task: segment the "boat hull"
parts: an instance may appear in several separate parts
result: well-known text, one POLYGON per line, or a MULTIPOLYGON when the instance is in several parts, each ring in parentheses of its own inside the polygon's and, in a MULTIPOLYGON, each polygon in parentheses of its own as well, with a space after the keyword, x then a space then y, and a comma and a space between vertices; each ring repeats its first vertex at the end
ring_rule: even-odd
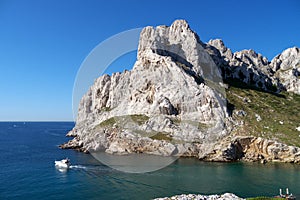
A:
POLYGON ((55 166, 58 168, 62 168, 67 169, 71 166, 67 163, 65 163, 61 161, 55 161, 55 166))

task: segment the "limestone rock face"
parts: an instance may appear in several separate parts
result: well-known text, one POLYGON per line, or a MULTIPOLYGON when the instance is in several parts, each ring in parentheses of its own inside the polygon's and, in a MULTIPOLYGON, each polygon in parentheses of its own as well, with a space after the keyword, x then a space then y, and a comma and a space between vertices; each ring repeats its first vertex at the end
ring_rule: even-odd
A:
POLYGON ((198 37, 189 27, 186 21, 182 20, 177 20, 169 27, 165 26, 153 27, 145 27, 141 33, 138 52, 138 57, 141 58, 145 57, 145 52, 147 55, 147 50, 151 50, 153 53, 164 56, 169 56, 176 62, 180 62, 186 66, 190 72, 196 75, 201 76, 203 75, 203 69, 201 66, 201 62, 203 63, 211 60, 208 54, 203 52, 204 50, 198 37))
POLYGON ((272 69, 275 73, 274 77, 278 78, 279 82, 283 85, 281 87, 285 88, 287 91, 297 93, 295 94, 300 94, 300 52, 299 48, 295 47, 287 49, 273 59, 270 65, 271 65, 272 69))
MULTIPOLYGON (((230 138, 230 134, 236 124, 229 115, 226 105, 225 89, 226 85, 222 83, 223 79, 229 82, 236 79, 249 85, 253 85, 264 90, 285 90, 300 94, 299 68, 300 58, 299 49, 295 47, 287 50, 277 56, 270 63, 266 58, 252 50, 245 50, 233 53, 220 39, 211 40, 206 44, 200 41, 199 37, 190 28, 185 20, 177 20, 170 26, 146 27, 141 31, 137 59, 132 70, 99 77, 81 99, 79 107, 76 125, 67 135, 76 138, 60 147, 78 149, 85 152, 92 151, 104 151, 111 154, 120 154, 143 153, 166 156, 174 155, 179 156, 193 156, 203 160, 218 161, 249 160, 256 161, 260 160, 288 162, 299 162, 299 149, 272 141, 250 136, 244 137, 230 138)), ((242 116, 248 115, 245 111, 241 110, 237 113, 242 116)))
POLYGON ((241 81, 247 84, 255 86, 262 89, 267 90, 273 85, 273 81, 272 76, 273 72, 271 68, 269 67, 267 58, 266 58, 252 50, 243 50, 239 52, 232 53, 230 49, 225 46, 222 40, 217 39, 215 40, 210 40, 206 46, 207 51, 208 51, 216 63, 221 67, 223 76, 225 80, 228 79, 236 79, 241 81))
POLYGON ((214 59, 215 62, 219 64, 224 64, 224 65, 228 63, 232 58, 233 60, 233 54, 231 50, 225 46, 224 42, 220 39, 215 39, 213 40, 209 40, 208 44, 206 46, 207 50, 209 51, 211 55, 214 59))
POLYGON ((69 135, 76 135, 83 144, 83 148, 90 150, 104 150, 108 153, 121 154, 141 152, 158 155, 190 154, 197 155, 199 151, 204 154, 210 150, 207 146, 212 146, 227 134, 225 118, 228 117, 224 93, 219 85, 222 78, 219 70, 203 47, 197 35, 192 31, 184 20, 177 20, 170 26, 147 27, 141 32, 137 60, 132 70, 99 77, 80 102, 76 126, 69 135), (192 143, 197 143, 197 149, 193 153, 190 149, 196 149, 192 143), (182 146, 182 142, 187 143, 182 146))
POLYGON ((273 140, 265 139, 259 137, 245 136, 238 136, 228 140, 224 140, 216 146, 212 153, 203 159, 213 161, 230 161, 243 160, 255 162, 255 161, 272 162, 277 162, 300 163, 300 149, 296 147, 283 144, 273 140))

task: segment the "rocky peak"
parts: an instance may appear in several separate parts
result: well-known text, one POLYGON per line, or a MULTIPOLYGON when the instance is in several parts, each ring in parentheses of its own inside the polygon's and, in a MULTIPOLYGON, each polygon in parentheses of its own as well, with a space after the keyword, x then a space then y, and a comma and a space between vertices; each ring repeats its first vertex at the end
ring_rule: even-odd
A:
POLYGON ((281 88, 286 90, 290 92, 293 92, 297 94, 300 94, 300 49, 297 47, 293 47, 283 51, 283 52, 272 59, 270 66, 274 71, 275 72, 274 77, 278 79, 281 84, 281 88))
POLYGON ((204 46, 206 50, 210 55, 214 61, 222 70, 222 75, 225 80, 233 79, 237 79, 247 84, 252 85, 267 91, 271 90, 274 91, 280 91, 284 90, 298 94, 300 94, 300 77, 299 79, 300 71, 300 51, 298 47, 295 47, 287 49, 275 57, 270 63, 266 57, 265 57, 251 49, 249 50, 244 50, 232 53, 230 49, 226 47, 223 41, 219 39, 211 40, 204 46))
POLYGON ((155 28, 153 27, 147 27, 142 30, 140 37, 138 51, 138 60, 147 59, 149 53, 149 49, 154 53, 163 56, 169 56, 173 61, 178 62, 184 65, 186 69, 189 69, 190 73, 199 76, 209 76, 210 70, 214 68, 214 64, 209 55, 205 51, 201 44, 202 44, 197 34, 191 30, 188 24, 185 20, 177 20, 170 26, 159 26, 155 28))
POLYGON ((300 67, 300 51, 298 47, 293 47, 285 50, 280 54, 274 57, 272 61, 271 62, 271 66, 272 66, 274 71, 278 71, 279 69, 284 70, 286 70, 290 68, 295 68, 300 67))
POLYGON ((238 52, 232 53, 230 49, 225 46, 222 40, 218 39, 210 40, 206 45, 206 50, 211 56, 216 64, 221 68, 222 72, 223 79, 226 81, 230 81, 232 79, 236 79, 250 85, 254 85, 267 91, 273 84, 272 80, 270 77, 272 73, 271 68, 268 67, 268 59, 259 54, 252 50, 243 50, 238 52))
MULTIPOLYGON (((264 70, 265 67, 268 66, 269 61, 268 60, 266 57, 264 57, 260 54, 251 49, 247 50, 243 50, 238 52, 235 52, 232 61, 232 63, 238 65, 238 66, 245 65, 250 66, 253 68, 257 69, 264 70)), ((268 73, 266 70, 265 73, 268 73)))
POLYGON ((221 65, 225 65, 232 59, 233 55, 232 51, 228 48, 225 46, 224 42, 220 39, 215 39, 213 40, 209 40, 209 41, 206 46, 207 51, 209 51, 216 64, 220 66, 221 65))
POLYGON ((208 44, 214 47, 219 50, 222 55, 223 55, 228 51, 232 54, 230 49, 225 46, 224 42, 220 39, 212 39, 210 40, 209 40, 208 44))

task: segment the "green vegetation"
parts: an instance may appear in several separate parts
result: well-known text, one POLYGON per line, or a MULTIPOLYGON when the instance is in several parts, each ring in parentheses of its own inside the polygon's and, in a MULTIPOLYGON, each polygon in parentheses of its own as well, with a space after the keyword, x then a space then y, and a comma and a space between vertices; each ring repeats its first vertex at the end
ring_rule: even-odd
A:
POLYGON ((103 127, 108 127, 113 126, 116 122, 115 118, 113 117, 111 118, 110 118, 101 122, 98 126, 103 127))
POLYGON ((136 123, 137 125, 141 125, 145 123, 149 118, 149 117, 145 115, 136 114, 134 115, 130 115, 118 116, 110 118, 101 122, 98 126, 101 127, 112 127, 114 124, 118 126, 122 127, 127 124, 130 123, 136 123))
POLYGON ((153 134, 155 135, 150 136, 151 139, 162 140, 171 141, 172 139, 167 133, 159 132, 155 133, 153 134))
MULTIPOLYGON (((119 127, 124 127, 129 124, 134 124, 139 125, 139 126, 143 124, 150 119, 149 118, 149 117, 145 115, 137 114, 133 115, 130 115, 118 116, 110 118, 101 122, 96 128, 110 128, 114 126, 119 127)), ((148 137, 152 139, 161 140, 171 141, 172 139, 169 135, 168 133, 164 132, 150 131, 150 132, 139 130, 131 130, 134 132, 142 136, 143 137, 148 137)))
POLYGON ((112 110, 114 108, 108 107, 103 107, 102 106, 101 111, 107 112, 112 110))
POLYGON ((168 134, 170 133, 164 132, 160 132, 152 130, 151 131, 139 130, 134 130, 132 131, 138 134, 143 137, 148 137, 152 139, 160 140, 173 141, 172 137, 168 134))
POLYGON ((181 122, 181 120, 177 118, 173 118, 171 119, 174 124, 179 125, 181 122))
POLYGON ((284 200, 284 198, 280 198, 268 197, 256 197, 254 198, 247 198, 247 200, 284 200))
POLYGON ((197 121, 187 120, 182 120, 181 123, 186 124, 188 124, 198 128, 198 129, 204 131, 202 130, 206 130, 212 126, 209 124, 202 123, 197 121))
POLYGON ((266 138, 278 140, 289 145, 300 146, 300 140, 299 133, 296 129, 296 127, 300 126, 300 95, 285 92, 278 94, 270 92, 264 92, 257 88, 245 85, 244 83, 230 82, 230 86, 226 93, 229 104, 228 108, 233 110, 233 118, 244 121, 244 126, 243 126, 237 130, 237 134, 260 136, 266 138), (239 110, 243 110, 247 113, 246 116, 240 116, 234 113, 239 110), (261 116, 261 121, 257 121, 257 115, 261 116))
POLYGON ((186 124, 196 127, 200 130, 204 131, 207 130, 207 129, 212 127, 212 125, 210 124, 203 123, 198 121, 188 120, 182 120, 177 118, 173 118, 171 119, 173 123, 179 126, 182 124, 186 124))
POLYGON ((149 120, 149 117, 145 115, 137 114, 133 115, 129 115, 130 118, 139 125, 141 125, 145 123, 145 122, 149 120))

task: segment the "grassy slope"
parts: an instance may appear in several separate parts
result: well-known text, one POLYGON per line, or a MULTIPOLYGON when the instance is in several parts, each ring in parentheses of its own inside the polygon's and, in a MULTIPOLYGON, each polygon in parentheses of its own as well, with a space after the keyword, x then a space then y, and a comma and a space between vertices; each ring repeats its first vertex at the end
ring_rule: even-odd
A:
POLYGON ((300 132, 296 130, 296 127, 300 126, 300 95, 285 92, 278 94, 263 92, 256 88, 250 87, 238 82, 231 81, 229 82, 230 86, 226 93, 229 103, 233 105, 234 110, 233 113, 237 110, 244 110, 248 114, 244 117, 233 114, 234 119, 243 120, 245 125, 237 130, 236 134, 260 136, 266 138, 278 140, 289 145, 300 146, 300 132), (257 122, 255 114, 259 114, 262 120, 257 122), (280 125, 280 121, 284 123, 280 125))
POLYGON ((265 197, 256 197, 254 198, 247 198, 247 200, 284 200, 284 198, 279 198, 265 197))

